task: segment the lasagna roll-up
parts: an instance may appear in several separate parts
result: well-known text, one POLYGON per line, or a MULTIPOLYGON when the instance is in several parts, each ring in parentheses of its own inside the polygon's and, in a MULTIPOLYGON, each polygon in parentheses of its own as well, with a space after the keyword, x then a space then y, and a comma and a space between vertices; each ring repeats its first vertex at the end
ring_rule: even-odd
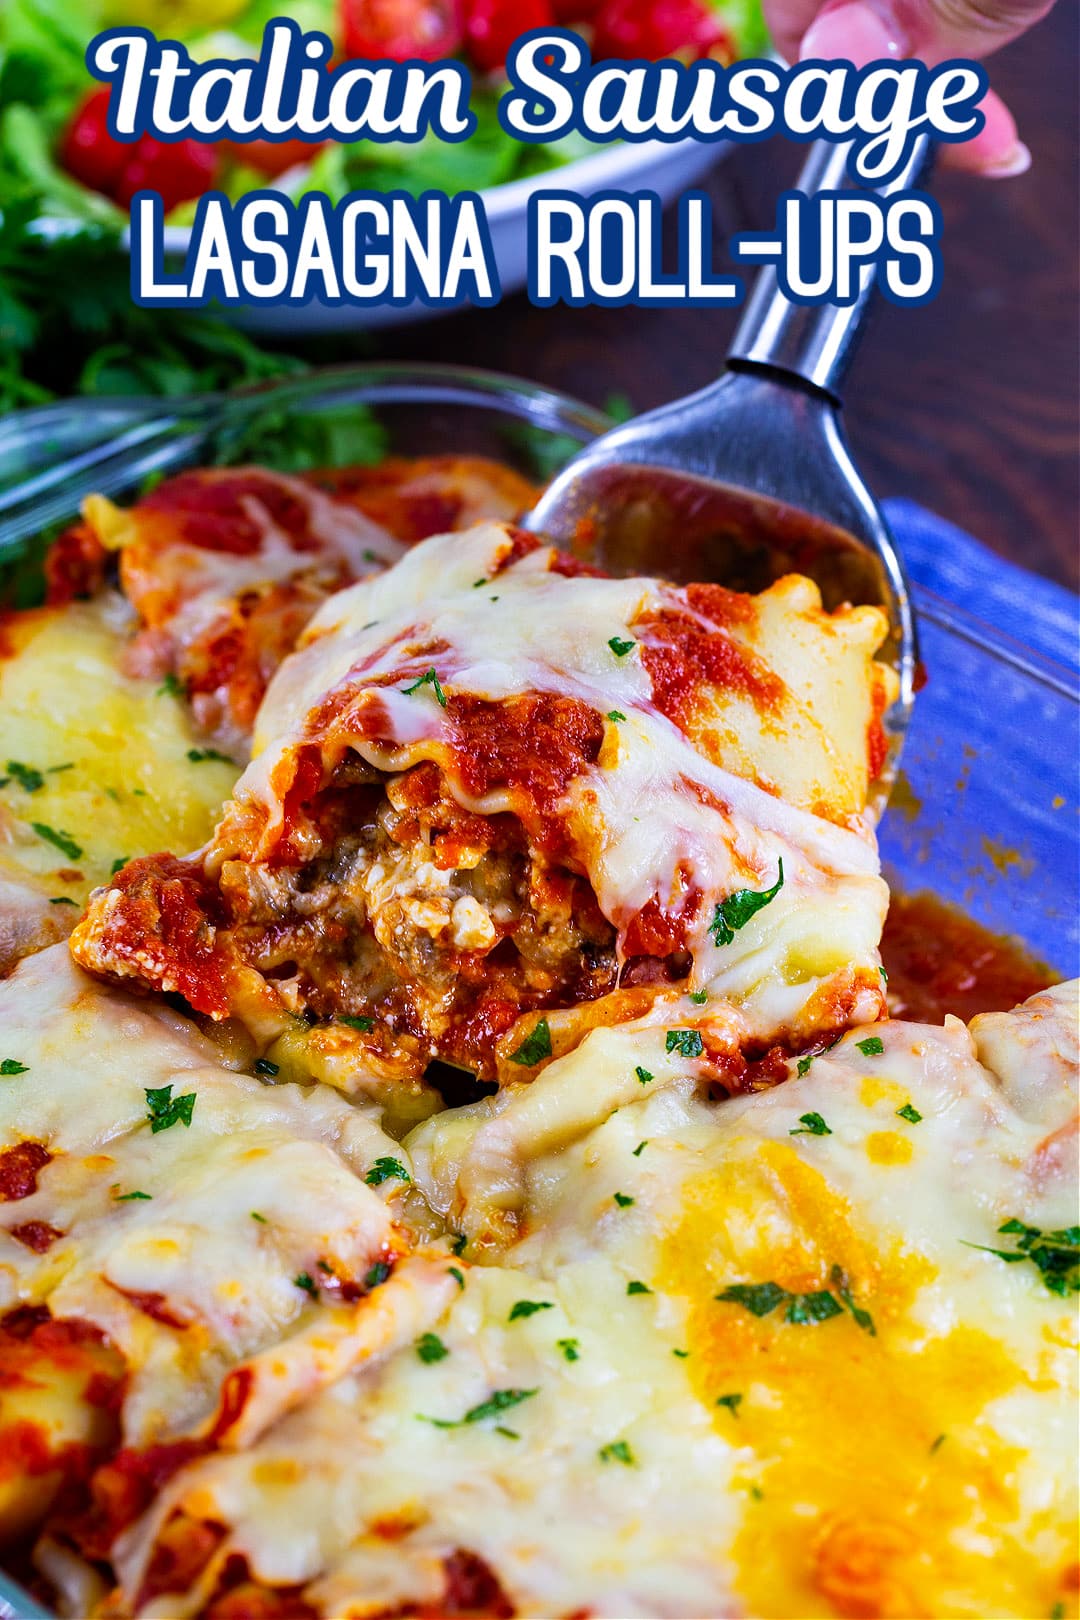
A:
POLYGON ((189 701, 196 724, 239 760, 246 760, 254 719, 270 678, 328 595, 390 564, 406 546, 436 533, 467 528, 482 519, 517 519, 532 505, 537 491, 510 469, 480 457, 446 457, 390 458, 372 466, 297 477, 257 467, 191 469, 163 482, 126 510, 97 495, 86 501, 81 522, 55 542, 47 563, 50 597, 57 604, 100 589, 109 553, 120 553, 120 583, 142 626, 127 658, 133 673, 169 677, 189 701))
POLYGON ((885 1011, 877 949, 887 898, 865 809, 868 785, 884 759, 881 718, 892 694, 892 674, 873 657, 887 630, 882 614, 867 606, 825 614, 813 583, 790 576, 754 598, 708 584, 677 588, 658 579, 602 577, 518 530, 493 523, 419 544, 392 568, 329 599, 273 682, 257 718, 255 755, 209 844, 194 857, 135 860, 96 894, 72 941, 77 960, 90 971, 180 994, 211 1019, 237 1016, 286 1063, 301 1042, 307 1071, 331 1078, 343 1045, 361 1045, 367 1071, 418 1074, 435 1057, 489 1079, 518 1076, 573 1046, 588 1027, 640 1014, 660 995, 726 1005, 731 1060, 802 1046, 885 1011))
POLYGON ((79 1515, 82 1541, 97 1547, 117 1508, 142 1500, 171 1468, 210 1445, 236 1445, 341 1371, 421 1332, 454 1285, 415 1248, 402 1218, 408 1155, 385 1135, 373 1113, 324 1088, 265 1084, 265 1065, 251 1075, 231 1071, 188 1019, 85 978, 61 944, 24 961, 0 989, 0 1547, 27 1534, 52 1504, 79 1515), (89 1502, 82 1491, 92 1468, 112 1458, 108 1488, 89 1502))

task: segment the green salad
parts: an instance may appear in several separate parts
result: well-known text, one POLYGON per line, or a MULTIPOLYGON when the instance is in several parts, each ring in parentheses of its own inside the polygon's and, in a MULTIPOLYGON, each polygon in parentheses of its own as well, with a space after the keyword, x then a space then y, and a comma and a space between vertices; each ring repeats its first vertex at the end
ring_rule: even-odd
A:
POLYGON ((4 0, 0 7, 0 206, 31 190, 45 215, 94 223, 121 224, 134 191, 146 187, 161 192, 171 223, 189 222, 200 194, 214 188, 233 198, 270 184, 295 197, 313 189, 338 200, 351 190, 483 191, 511 180, 558 168, 596 149, 581 136, 541 146, 518 143, 501 128, 496 115, 505 53, 520 30, 548 24, 578 28, 599 57, 717 56, 724 60, 755 54, 765 46, 759 0, 513 0, 161 0, 4 0), (126 23, 148 26, 161 37, 178 38, 197 60, 256 56, 266 24, 282 13, 333 38, 340 58, 397 59, 459 55, 472 70, 478 129, 466 143, 447 145, 433 136, 416 144, 330 143, 318 148, 298 141, 208 146, 192 141, 117 143, 104 124, 109 90, 92 79, 83 63, 86 46, 100 28, 126 23))
POLYGON ((293 197, 315 190, 337 200, 352 190, 477 191, 562 166, 596 149, 581 137, 543 146, 519 143, 503 131, 496 116, 506 54, 520 31, 555 24, 579 30, 597 60, 712 56, 723 61, 760 54, 767 46, 759 0, 174 0, 0 0, 0 411, 31 405, 65 392, 176 394, 230 386, 296 368, 297 361, 266 353, 238 331, 207 313, 142 311, 132 306, 120 237, 136 190, 158 191, 171 223, 189 223, 201 194, 213 188, 235 198, 254 188, 274 187, 293 197), (146 135, 132 144, 114 141, 105 127, 109 89, 92 78, 85 65, 86 45, 101 29, 130 23, 182 42, 197 59, 255 57, 266 25, 281 14, 333 38, 338 59, 462 58, 472 73, 477 132, 465 143, 356 144, 160 142, 146 135))

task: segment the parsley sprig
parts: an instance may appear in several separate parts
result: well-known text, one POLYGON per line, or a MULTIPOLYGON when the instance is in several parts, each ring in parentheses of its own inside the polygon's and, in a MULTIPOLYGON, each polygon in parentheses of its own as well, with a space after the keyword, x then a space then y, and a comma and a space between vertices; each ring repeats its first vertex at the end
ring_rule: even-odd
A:
POLYGON ((172 1093, 172 1084, 163 1087, 144 1089, 152 1135, 181 1123, 188 1129, 191 1124, 197 1093, 189 1093, 173 1098, 172 1093))
POLYGON ((717 947, 732 943, 736 932, 744 927, 756 913, 765 907, 778 895, 784 884, 783 857, 778 859, 778 877, 776 883, 766 891, 738 890, 717 904, 708 931, 717 947))
POLYGON ((541 1018, 530 1033, 510 1056, 510 1061, 521 1066, 534 1066, 551 1057, 553 1052, 549 1022, 546 1018, 541 1018))
POLYGON ((378 1186, 389 1180, 396 1179, 406 1183, 412 1181, 409 1173, 397 1159, 389 1156, 384 1156, 376 1159, 365 1175, 365 1184, 374 1187, 378 1186))
POLYGON ((1080 1291, 1080 1224, 1061 1229, 1045 1230, 1026 1224, 1014 1216, 998 1228, 999 1235, 1015 1236, 1017 1241, 1015 1249, 1003 1249, 972 1243, 967 1246, 989 1253, 1008 1263, 1032 1262, 1050 1293, 1063 1298, 1080 1291))
POLYGON ((417 680, 412 685, 401 689, 404 695, 412 695, 426 686, 431 686, 435 697, 441 707, 445 709, 447 705, 447 700, 436 670, 432 666, 417 680))
POLYGON ((82 858, 84 852, 81 846, 67 832, 40 822, 32 822, 31 827, 39 838, 55 847, 70 860, 76 861, 82 858))
POLYGON ((533 1397, 538 1393, 538 1388, 526 1389, 507 1388, 494 1391, 490 1397, 467 1411, 462 1418, 454 1420, 444 1419, 418 1414, 419 1419, 441 1429, 454 1429, 478 1423, 499 1415, 533 1397))
POLYGON ((846 1306, 859 1327, 874 1337, 876 1332, 872 1318, 868 1312, 856 1305, 840 1267, 833 1267, 830 1277, 834 1289, 794 1294, 773 1281, 756 1284, 731 1284, 715 1296, 717 1301, 736 1304, 762 1319, 786 1304, 784 1320, 794 1325, 818 1324, 841 1315, 846 1306))

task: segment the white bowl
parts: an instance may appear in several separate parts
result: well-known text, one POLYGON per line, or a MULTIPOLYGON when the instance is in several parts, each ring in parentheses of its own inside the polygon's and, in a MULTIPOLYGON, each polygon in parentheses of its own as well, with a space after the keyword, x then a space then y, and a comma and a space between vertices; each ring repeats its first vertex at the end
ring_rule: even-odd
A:
MULTIPOLYGON (((528 200, 535 192, 550 188, 572 191, 584 197, 607 190, 656 192, 665 205, 699 180, 718 158, 730 149, 730 142, 709 144, 690 140, 671 143, 614 144, 559 169, 502 184, 482 193, 500 283, 504 297, 521 290, 527 283, 526 221, 528 200)), ((448 313, 418 304, 402 307, 349 305, 329 306, 316 298, 302 307, 237 307, 220 312, 249 332, 278 336, 305 336, 386 327, 448 313)), ((190 227, 166 226, 163 240, 167 263, 182 261, 190 241, 190 227)))

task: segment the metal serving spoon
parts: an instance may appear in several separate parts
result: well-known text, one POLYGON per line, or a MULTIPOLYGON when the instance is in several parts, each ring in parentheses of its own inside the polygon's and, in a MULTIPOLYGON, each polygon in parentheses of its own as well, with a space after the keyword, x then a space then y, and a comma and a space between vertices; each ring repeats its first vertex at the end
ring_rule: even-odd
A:
MULTIPOLYGON (((641 416, 589 445, 564 468, 526 519, 525 526, 589 556, 613 573, 657 573, 686 582, 711 580, 755 592, 787 572, 802 572, 818 582, 827 608, 845 602, 879 604, 889 616, 890 634, 884 653, 899 675, 901 695, 887 719, 891 756, 874 801, 883 806, 911 711, 917 659, 915 626, 907 583, 885 519, 852 460, 840 422, 841 386, 873 293, 873 271, 863 269, 858 297, 850 307, 793 305, 779 290, 775 267, 761 270, 729 351, 725 375, 704 390, 641 416)), ((796 184, 803 193, 844 189, 848 146, 815 145, 796 184)), ((921 137, 902 172, 881 193, 914 186, 930 164, 929 141, 921 137)))

